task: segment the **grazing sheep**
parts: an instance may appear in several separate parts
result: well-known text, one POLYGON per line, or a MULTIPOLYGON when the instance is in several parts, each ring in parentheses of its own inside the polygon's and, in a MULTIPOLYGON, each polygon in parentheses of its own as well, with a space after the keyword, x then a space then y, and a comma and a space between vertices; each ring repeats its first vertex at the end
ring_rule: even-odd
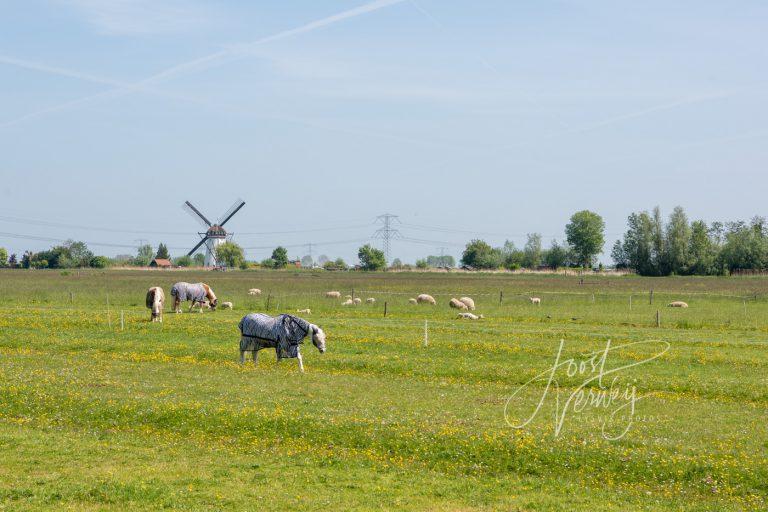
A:
POLYGON ((469 310, 474 311, 475 309, 475 303, 473 299, 469 297, 462 297, 458 299, 460 301, 466 305, 469 310))
POLYGON ((311 309, 310 309, 306 308, 308 309, 297 309, 296 312, 298 313, 307 314, 311 314, 311 309))
POLYGON ((353 300, 352 299, 348 299, 341 303, 342 306, 354 306, 355 304, 353 300))
POLYGON ((257 296, 262 294, 261 290, 256 288, 252 288, 254 289, 249 289, 248 294, 253 296, 257 296))
POLYGON ((146 296, 146 306, 151 309, 151 322, 163 322, 164 292, 161 287, 150 287, 146 296))
POLYGON ((435 299, 430 295, 426 294, 419 294, 416 299, 418 303, 427 303, 433 305, 437 304, 436 303, 435 299))
POLYGON ((541 304, 541 299, 537 297, 530 297, 529 299, 532 304, 539 305, 541 304))
POLYGON ((344 296, 345 300, 352 300, 352 295, 346 295, 344 296))
POLYGON ((233 309, 233 303, 231 302, 223 302, 221 305, 222 309, 233 309))
POLYGON ((337 291, 329 291, 325 293, 325 297, 328 298, 335 298, 337 299, 341 297, 341 293, 337 291))
POLYGON ((465 319, 474 320, 483 319, 485 315, 476 315, 472 313, 468 312, 463 312, 458 314, 457 319, 465 319))
POLYGON ((376 301, 376 299, 374 298, 367 298, 365 302, 368 304, 374 304, 376 301))
POLYGON ((449 302, 449 306, 454 309, 467 310, 468 306, 463 302, 455 298, 451 298, 449 302))
POLYGON ((682 301, 675 301, 670 303, 666 306, 670 307, 683 308, 687 308, 689 307, 687 303, 682 301))
POLYGON ((409 298, 408 300, 409 304, 417 304, 417 299, 415 298, 409 298))
POLYGON ((354 304, 356 305, 360 305, 362 303, 362 299, 358 297, 355 297, 353 300, 354 304))
POLYGON ((194 309, 192 308, 199 309, 202 313, 202 310, 207 309, 211 309, 211 305, 206 301, 202 301, 204 302, 199 302, 193 303, 190 309, 194 309))
POLYGON ((300 372, 304 372, 302 357, 300 351, 300 345, 307 336, 311 334, 312 342, 322 355, 325 351, 326 336, 322 329, 301 318, 285 314, 274 317, 263 314, 251 313, 242 318, 238 326, 241 333, 240 346, 240 363, 243 364, 245 359, 245 352, 252 351, 253 363, 257 363, 257 352, 264 348, 275 348, 278 363, 283 358, 297 358, 300 372))
MULTIPOLYGON (((176 313, 181 313, 180 303, 186 301, 191 301, 192 303, 190 310, 197 304, 208 301, 209 305, 209 309, 215 310, 218 304, 218 300, 212 289, 206 283, 200 283, 192 284, 185 282, 176 282, 171 289, 171 294, 174 298, 174 303, 173 308, 176 313)), ((202 308, 199 310, 202 312, 202 308)))

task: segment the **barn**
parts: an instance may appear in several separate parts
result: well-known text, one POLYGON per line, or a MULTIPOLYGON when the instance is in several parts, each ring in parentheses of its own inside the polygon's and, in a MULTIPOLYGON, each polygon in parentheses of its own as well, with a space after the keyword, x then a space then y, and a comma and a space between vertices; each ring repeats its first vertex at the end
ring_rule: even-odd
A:
POLYGON ((149 267, 156 268, 172 268, 172 264, 170 260, 169 259, 155 258, 150 262, 149 267))

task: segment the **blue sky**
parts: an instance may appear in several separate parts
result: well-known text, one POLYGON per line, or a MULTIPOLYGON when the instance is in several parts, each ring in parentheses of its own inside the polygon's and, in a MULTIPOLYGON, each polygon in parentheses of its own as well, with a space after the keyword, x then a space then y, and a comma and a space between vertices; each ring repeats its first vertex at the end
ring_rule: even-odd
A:
POLYGON ((665 213, 681 204, 693 219, 726 220, 766 215, 764 195, 768 184, 768 65, 768 6, 765 2, 493 1, 382 0, 374 1, 31 0, 5 3, 0 21, 0 234, 0 244, 15 252, 48 247, 52 241, 7 236, 84 239, 102 254, 128 253, 139 238, 168 243, 174 255, 195 244, 197 225, 179 206, 188 199, 214 218, 241 196, 248 204, 228 225, 253 260, 264 258, 276 244, 288 245, 291 256, 302 256, 306 242, 317 244, 313 252, 353 259, 357 247, 373 233, 377 214, 398 213, 406 240, 393 243, 392 256, 408 261, 445 249, 456 256, 473 233, 499 246, 508 237, 520 247, 529 231, 560 239, 570 214, 591 208, 605 217, 610 247, 631 212, 659 205, 665 213))

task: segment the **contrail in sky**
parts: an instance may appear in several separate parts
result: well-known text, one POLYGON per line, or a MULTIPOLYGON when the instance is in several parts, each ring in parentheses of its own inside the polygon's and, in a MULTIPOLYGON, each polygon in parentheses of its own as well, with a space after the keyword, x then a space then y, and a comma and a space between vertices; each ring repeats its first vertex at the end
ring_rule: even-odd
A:
MULTIPOLYGON (((228 60, 245 57, 259 46, 326 27, 342 21, 380 10, 408 0, 376 0, 355 8, 324 18, 250 42, 231 46, 214 53, 172 66, 147 78, 134 83, 124 83, 64 69, 29 63, 25 67, 72 77, 113 86, 113 89, 43 109, 0 124, 1 129, 21 122, 78 106, 104 98, 112 97, 131 92, 154 92, 148 86, 161 82, 182 74, 202 71, 228 60)), ((20 66, 26 62, 16 59, 4 58, 3 62, 20 66)))

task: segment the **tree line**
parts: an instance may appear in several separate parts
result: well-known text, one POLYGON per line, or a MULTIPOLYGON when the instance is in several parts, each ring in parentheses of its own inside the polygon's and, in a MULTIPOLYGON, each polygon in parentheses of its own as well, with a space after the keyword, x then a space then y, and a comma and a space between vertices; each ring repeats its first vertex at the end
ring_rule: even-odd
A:
MULTIPOLYGON (((611 256, 617 269, 630 269, 643 276, 692 275, 725 275, 740 270, 768 270, 768 224, 764 217, 755 217, 749 222, 740 221, 707 223, 701 220, 690 222, 682 207, 676 207, 665 220, 657 206, 651 212, 643 211, 630 214, 627 221, 627 231, 613 246, 611 256)), ((480 239, 471 240, 464 248, 460 262, 463 267, 473 269, 528 269, 573 267, 594 269, 597 256, 602 252, 605 241, 605 224, 601 216, 587 209, 573 214, 565 227, 565 240, 561 243, 554 239, 548 248, 543 247, 541 233, 529 233, 523 247, 519 248, 511 241, 507 241, 500 247, 494 247, 480 239)), ((124 255, 113 258, 94 255, 84 242, 69 240, 64 243, 36 253, 27 250, 20 258, 0 247, 0 267, 49 268, 105 267, 115 265, 148 266, 153 258, 171 260, 178 267, 204 266, 204 254, 171 258, 166 244, 160 243, 156 251, 148 244, 140 246, 135 255, 124 255)), ((228 267, 245 269, 255 267, 275 269, 285 268, 291 264, 287 249, 281 246, 275 248, 270 257, 258 263, 246 261, 244 250, 234 242, 227 241, 216 248, 219 263, 228 267)), ((356 269, 374 271, 388 269, 383 251, 366 244, 358 249, 356 269)), ((341 258, 333 260, 322 254, 317 260, 306 254, 300 261, 302 267, 320 267, 330 270, 345 270, 351 267, 341 258)), ((457 264, 451 255, 430 256, 416 261, 415 268, 452 268, 457 264)), ((396 258, 388 267, 394 269, 408 269, 413 267, 396 258)))
POLYGON ((611 254, 617 268, 629 268, 644 276, 691 275, 725 275, 738 270, 768 270, 768 225, 764 217, 755 217, 749 222, 739 221, 706 223, 703 219, 690 222, 683 208, 677 206, 665 221, 657 206, 652 212, 645 211, 633 213, 628 217, 628 228, 622 239, 617 241, 613 247, 611 254))

